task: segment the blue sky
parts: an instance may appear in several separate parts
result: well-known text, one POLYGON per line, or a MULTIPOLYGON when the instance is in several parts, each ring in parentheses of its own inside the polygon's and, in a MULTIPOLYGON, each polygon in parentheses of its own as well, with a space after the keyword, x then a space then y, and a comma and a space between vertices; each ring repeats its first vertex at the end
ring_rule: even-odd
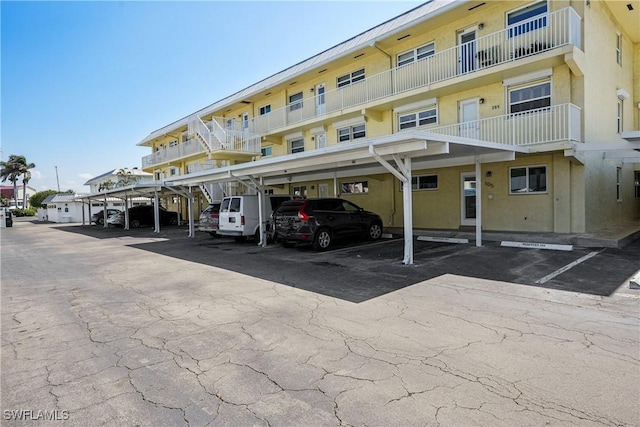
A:
POLYGON ((12 154, 23 155, 36 165, 30 185, 38 190, 57 189, 56 166, 61 190, 89 191, 83 184, 90 178, 119 167, 141 167, 141 158, 150 153, 150 149, 135 145, 153 131, 411 9, 422 3, 413 1, 318 1, 148 2, 144 1, 96 2, 25 2, 1 1, 1 129, 2 161, 12 154))

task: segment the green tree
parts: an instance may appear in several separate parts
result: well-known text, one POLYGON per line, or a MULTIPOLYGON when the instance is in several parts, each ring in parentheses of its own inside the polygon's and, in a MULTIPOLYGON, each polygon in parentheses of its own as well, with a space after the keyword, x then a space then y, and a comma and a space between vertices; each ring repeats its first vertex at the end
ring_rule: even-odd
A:
POLYGON ((41 191, 36 193, 29 198, 29 203, 31 207, 35 208, 39 208, 43 207, 42 202, 46 198, 51 195, 57 194, 57 191, 53 190, 44 190, 46 191, 41 191))

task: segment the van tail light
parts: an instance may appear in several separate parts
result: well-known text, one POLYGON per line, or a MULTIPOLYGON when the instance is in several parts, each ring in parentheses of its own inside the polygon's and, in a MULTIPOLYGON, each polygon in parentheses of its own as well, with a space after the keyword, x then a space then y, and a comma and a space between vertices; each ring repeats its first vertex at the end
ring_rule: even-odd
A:
POLYGON ((245 225, 245 217, 243 214, 241 217, 241 225, 245 225))
POLYGON ((308 221, 310 218, 308 214, 306 213, 305 208, 307 207, 307 203, 304 203, 300 208, 298 212, 298 218, 301 220, 308 221))

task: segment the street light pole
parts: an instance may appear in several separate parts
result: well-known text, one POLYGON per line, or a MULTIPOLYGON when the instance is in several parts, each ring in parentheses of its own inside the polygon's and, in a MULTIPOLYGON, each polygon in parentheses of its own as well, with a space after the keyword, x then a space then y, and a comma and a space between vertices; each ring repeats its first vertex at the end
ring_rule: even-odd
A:
POLYGON ((59 182, 58 171, 57 166, 54 166, 54 167, 56 171, 57 188, 58 193, 60 193, 60 186, 59 182))

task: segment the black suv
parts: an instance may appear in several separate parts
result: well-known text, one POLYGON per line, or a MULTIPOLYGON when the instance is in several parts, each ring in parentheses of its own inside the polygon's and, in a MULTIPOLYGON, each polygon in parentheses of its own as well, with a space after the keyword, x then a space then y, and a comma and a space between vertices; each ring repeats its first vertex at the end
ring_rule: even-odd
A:
POLYGON ((325 250, 329 248, 335 239, 350 236, 360 236, 372 239, 380 239, 383 229, 381 217, 375 213, 369 212, 348 201, 336 198, 324 198, 322 199, 303 199, 284 202, 273 214, 275 227, 274 240, 281 242, 285 246, 291 246, 296 243, 312 243, 314 250, 325 250))

